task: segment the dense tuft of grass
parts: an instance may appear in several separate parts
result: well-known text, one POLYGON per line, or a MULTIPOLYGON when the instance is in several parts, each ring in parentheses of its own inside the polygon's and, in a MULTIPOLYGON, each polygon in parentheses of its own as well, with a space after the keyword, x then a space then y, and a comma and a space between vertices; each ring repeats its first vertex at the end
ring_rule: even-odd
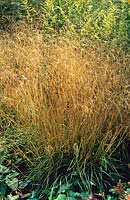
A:
POLYGON ((78 40, 72 40, 62 37, 48 42, 38 30, 33 31, 27 27, 15 26, 12 34, 6 33, 1 33, 0 42, 0 63, 1 67, 0 74, 0 89, 1 93, 0 100, 0 106, 1 132, 12 150, 17 153, 27 162, 29 167, 33 170, 32 175, 35 176, 35 181, 41 179, 48 180, 48 176, 53 180, 58 173, 65 174, 77 167, 78 172, 82 179, 82 168, 84 161, 88 164, 97 165, 102 164, 102 160, 116 151, 126 137, 128 141, 130 137, 129 126, 129 94, 129 79, 128 56, 124 54, 120 59, 114 58, 114 62, 110 61, 110 58, 98 51, 96 45, 88 49, 83 48, 78 40), (13 131, 8 131, 13 128, 13 131))

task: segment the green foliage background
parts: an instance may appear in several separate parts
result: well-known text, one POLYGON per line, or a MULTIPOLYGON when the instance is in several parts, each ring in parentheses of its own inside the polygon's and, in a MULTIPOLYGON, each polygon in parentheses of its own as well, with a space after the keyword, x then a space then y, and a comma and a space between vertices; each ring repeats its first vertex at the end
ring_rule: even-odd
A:
POLYGON ((128 43, 129 35, 129 24, 130 20, 129 15, 130 14, 129 7, 127 0, 107 0, 109 1, 103 0, 98 1, 96 0, 2 0, 0 3, 0 18, 1 18, 0 22, 1 26, 7 25, 10 20, 16 20, 14 21, 25 19, 30 25, 37 24, 39 28, 44 30, 48 34, 53 35, 58 32, 59 34, 62 30, 66 30, 72 33, 78 34, 83 41, 87 39, 88 40, 95 40, 107 42, 111 42, 118 45, 124 45, 128 43))

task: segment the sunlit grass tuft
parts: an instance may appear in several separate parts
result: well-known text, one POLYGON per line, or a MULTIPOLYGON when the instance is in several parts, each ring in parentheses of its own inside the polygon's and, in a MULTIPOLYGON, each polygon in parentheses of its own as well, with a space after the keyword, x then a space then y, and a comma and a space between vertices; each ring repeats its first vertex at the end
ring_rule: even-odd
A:
MULTIPOLYGON (((129 134, 128 130, 129 124, 129 85, 126 73, 127 60, 122 58, 123 65, 117 61, 114 63, 110 63, 106 56, 103 56, 97 52, 95 48, 90 48, 89 52, 81 47, 78 41, 71 41, 66 38, 60 38, 52 42, 46 42, 42 34, 37 31, 32 31, 27 28, 15 28, 13 35, 1 33, 0 42, 0 89, 1 93, 0 100, 0 114, 3 119, 6 112, 5 107, 10 111, 9 119, 9 124, 16 123, 17 130, 23 132, 19 138, 19 145, 23 143, 24 147, 21 151, 24 151, 24 160, 30 160, 31 165, 39 176, 45 173, 50 174, 57 171, 64 158, 68 158, 65 165, 69 166, 71 159, 75 157, 81 164, 85 159, 93 163, 103 156, 113 153, 117 146, 122 142, 124 137, 129 134)), ((20 148, 17 144, 16 150, 20 152, 20 148)))

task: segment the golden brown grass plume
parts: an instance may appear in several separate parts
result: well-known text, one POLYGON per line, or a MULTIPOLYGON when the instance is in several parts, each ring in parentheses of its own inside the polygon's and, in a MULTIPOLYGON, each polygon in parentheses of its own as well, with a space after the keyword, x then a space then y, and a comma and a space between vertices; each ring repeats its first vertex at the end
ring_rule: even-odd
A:
POLYGON ((69 156, 76 154, 80 160, 94 158, 95 160, 103 154, 112 153, 116 147, 115 144, 116 140, 123 137, 128 132, 129 122, 129 99, 130 95, 125 67, 127 64, 127 59, 122 60, 123 64, 120 62, 110 63, 105 56, 99 55, 93 47, 89 52, 81 47, 78 41, 74 41, 64 38, 60 38, 52 42, 45 41, 43 35, 37 31, 32 31, 27 28, 15 28, 13 34, 5 33, 1 33, 0 40, 0 89, 1 93, 0 100, 0 115, 4 115, 3 105, 6 105, 8 109, 12 110, 16 113, 15 120, 16 123, 20 123, 23 129, 26 130, 32 127, 37 127, 34 137, 36 137, 39 143, 36 145, 34 140, 31 141, 30 136, 26 134, 26 139, 31 150, 36 158, 44 153, 50 159, 54 156, 60 157, 64 154, 69 156))

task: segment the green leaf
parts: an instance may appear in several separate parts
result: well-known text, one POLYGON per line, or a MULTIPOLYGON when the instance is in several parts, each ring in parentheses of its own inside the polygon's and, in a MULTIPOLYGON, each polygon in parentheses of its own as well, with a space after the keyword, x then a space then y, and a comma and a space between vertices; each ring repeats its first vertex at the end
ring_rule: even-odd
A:
POLYGON ((34 5, 38 4, 37 3, 37 1, 35 0, 31 0, 31 4, 34 5))
MULTIPOLYGON (((36 198, 37 190, 33 190, 30 197, 27 198, 27 200, 38 200, 37 196, 36 198)), ((24 196, 25 196, 25 195, 24 194, 24 196)))
POLYGON ((59 194, 57 198, 54 200, 67 200, 67 198, 65 194, 59 194))
POLYGON ((116 192, 117 191, 113 188, 109 190, 110 193, 111 191, 114 195, 116 192))
POLYGON ((70 190, 70 189, 72 185, 73 184, 65 184, 61 185, 61 186, 58 192, 59 193, 66 192, 64 191, 70 190))
POLYGON ((6 177, 7 179, 11 179, 18 176, 19 174, 19 172, 13 171, 11 171, 10 174, 9 173, 6 177))
POLYGON ((18 179, 16 178, 12 178, 14 179, 6 179, 5 181, 8 187, 12 189, 12 190, 16 190, 18 187, 18 179))
POLYGON ((118 198, 108 195, 107 198, 107 200, 116 200, 118 198))
POLYGON ((19 182, 19 189, 24 189, 27 185, 28 187, 28 185, 31 181, 31 180, 27 178, 24 180, 19 182))
POLYGON ((127 188, 126 192, 129 193, 130 193, 130 188, 127 188))
POLYGON ((68 193, 67 193, 69 197, 77 198, 81 198, 81 194, 77 192, 75 192, 71 190, 69 190, 68 193))
POLYGON ((0 199, 3 199, 5 195, 6 191, 6 189, 7 189, 5 184, 2 182, 0 182, 0 199))
POLYGON ((15 164, 19 164, 22 160, 22 158, 17 158, 15 162, 13 163, 15 164))
POLYGON ((81 195, 83 199, 87 199, 88 198, 90 194, 86 192, 82 192, 81 195))
POLYGON ((7 196, 6 200, 18 200, 19 199, 19 195, 14 195, 14 196, 11 194, 7 196))
POLYGON ((0 165, 0 172, 1 174, 5 174, 9 172, 9 168, 6 167, 2 165, 0 165))

